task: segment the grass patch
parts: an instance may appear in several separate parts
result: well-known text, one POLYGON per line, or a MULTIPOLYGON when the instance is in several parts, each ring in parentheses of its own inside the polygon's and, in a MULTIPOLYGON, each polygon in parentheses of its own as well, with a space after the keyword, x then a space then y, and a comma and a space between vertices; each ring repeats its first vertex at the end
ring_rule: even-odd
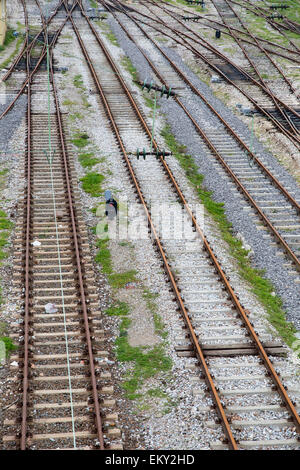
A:
POLYGON ((118 47, 119 47, 119 44, 116 37, 107 24, 100 20, 97 20, 96 23, 103 32, 107 39, 114 45, 118 47))
POLYGON ((0 45, 0 52, 5 50, 6 47, 10 45, 9 44, 13 42, 16 38, 13 34, 14 29, 7 29, 4 42, 3 45, 0 45))
MULTIPOLYGON (((7 255, 7 253, 2 249, 7 245, 10 232, 8 232, 12 229, 14 224, 8 219, 6 213, 2 210, 0 210, 0 260, 6 259, 7 255)), ((1 302, 1 298, 0 296, 0 300, 1 302)))
POLYGON ((81 183, 82 181, 82 189, 93 197, 98 197, 102 195, 103 194, 103 190, 101 185, 105 178, 103 175, 93 172, 89 172, 91 173, 87 173, 84 177, 80 178, 81 183))
POLYGON ((129 57, 125 56, 121 59, 121 63, 125 68, 131 75, 133 80, 138 81, 139 79, 138 73, 136 68, 133 65, 129 57))
POLYGON ((67 99, 63 101, 63 105, 68 106, 76 105, 76 102, 72 101, 68 99, 67 99))
POLYGON ((95 261, 101 264, 103 272, 108 276, 108 280, 110 284, 113 288, 123 288, 129 282, 134 282, 137 280, 135 276, 138 273, 134 270, 127 271, 120 273, 113 272, 111 255, 109 248, 108 249, 109 238, 103 239, 97 240, 97 246, 99 249, 98 253, 96 254, 95 261))
POLYGON ((74 145, 79 148, 83 148, 87 146, 89 143, 89 137, 87 134, 83 134, 77 133, 73 139, 71 140, 74 145))
POLYGON ((110 316, 127 316, 129 313, 129 306, 126 302, 116 301, 113 305, 106 310, 105 313, 110 316))
POLYGON ((79 154, 79 161, 84 168, 91 168, 96 164, 100 162, 100 160, 99 159, 95 157, 93 152, 89 152, 91 153, 83 153, 79 154))
POLYGON ((182 167, 185 171, 186 175, 196 190, 201 201, 218 226, 223 238, 229 246, 229 250, 238 263, 239 273, 252 287, 252 291, 257 297, 265 308, 268 314, 268 318, 270 322, 276 329, 285 342, 290 346, 297 338, 293 335, 296 331, 294 325, 286 320, 284 311, 282 307, 282 301, 277 295, 273 296, 274 288, 271 282, 263 277, 264 271, 253 268, 247 256, 248 252, 242 247, 242 242, 233 235, 231 222, 230 224, 226 217, 223 203, 215 202, 212 198, 212 193, 203 189, 203 175, 198 173, 198 169, 191 155, 185 154, 185 147, 179 144, 171 133, 169 126, 165 126, 161 134, 164 138, 166 143, 182 167))
MULTIPOLYGON (((132 366, 131 370, 126 374, 126 378, 122 385, 127 397, 131 400, 141 398, 141 394, 137 392, 144 380, 153 376, 160 372, 164 372, 170 370, 172 366, 172 360, 164 354, 164 344, 162 343, 149 350, 149 348, 133 347, 128 343, 128 329, 131 323, 131 319, 127 317, 130 311, 129 305, 125 302, 117 300, 104 312, 110 316, 116 316, 122 318, 119 329, 119 336, 115 342, 117 359, 121 362, 130 362, 132 366)), ((113 271, 111 255, 110 251, 108 247, 109 242, 109 238, 97 240, 97 246, 99 250, 96 256, 95 260, 102 265, 103 272, 107 275, 110 285, 114 288, 123 288, 127 283, 136 281, 136 271, 132 270, 121 273, 117 273, 113 271)), ((144 297, 153 311, 156 306, 151 304, 155 296, 146 290, 144 290, 144 297)))
POLYGON ((108 40, 114 45, 119 47, 119 44, 115 35, 110 31, 111 32, 106 32, 105 35, 108 40))
POLYGON ((163 391, 158 388, 153 388, 155 389, 150 389, 146 392, 148 396, 153 397, 162 398, 166 398, 167 396, 167 394, 163 391))
POLYGON ((148 351, 143 351, 143 349, 139 347, 133 347, 129 345, 126 334, 126 326, 130 324, 128 322, 120 326, 120 335, 116 342, 116 347, 117 357, 120 362, 133 362, 133 369, 130 378, 123 382, 122 386, 126 392, 127 398, 132 399, 138 398, 142 395, 136 393, 138 389, 142 384, 144 380, 154 376, 160 372, 165 372, 171 369, 172 365, 171 359, 164 354, 164 348, 163 344, 154 347, 148 351))

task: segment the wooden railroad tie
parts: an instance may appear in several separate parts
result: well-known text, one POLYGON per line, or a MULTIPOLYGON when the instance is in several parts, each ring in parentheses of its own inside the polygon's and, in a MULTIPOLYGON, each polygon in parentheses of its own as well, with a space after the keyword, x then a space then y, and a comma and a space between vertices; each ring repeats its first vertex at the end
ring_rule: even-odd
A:
MULTIPOLYGON (((249 343, 236 343, 232 344, 217 344, 213 345, 209 344, 200 344, 201 348, 203 352, 204 356, 226 356, 249 355, 258 355, 258 351, 253 344, 249 343)), ((286 348, 280 343, 270 341, 272 342, 263 342, 262 344, 268 354, 271 354, 277 356, 285 356, 287 352, 286 348)), ((195 355, 193 347, 191 344, 175 345, 175 349, 178 355, 182 357, 192 357, 195 355)))

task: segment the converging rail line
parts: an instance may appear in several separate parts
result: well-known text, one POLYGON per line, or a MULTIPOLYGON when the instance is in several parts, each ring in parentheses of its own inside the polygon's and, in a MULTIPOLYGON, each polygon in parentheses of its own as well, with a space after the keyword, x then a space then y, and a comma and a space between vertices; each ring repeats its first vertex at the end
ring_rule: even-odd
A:
MULTIPOLYGON (((90 71, 95 87, 108 118, 125 163, 128 173, 136 191, 138 199, 142 204, 154 239, 154 243, 162 258, 165 270, 171 283, 180 310, 186 323, 188 335, 201 366, 205 380, 213 398, 215 409, 219 416, 229 447, 235 449, 245 446, 284 446, 284 439, 277 442, 256 440, 239 443, 235 430, 231 428, 224 404, 224 398, 232 393, 223 384, 213 377, 207 364, 201 343, 207 342, 216 354, 224 354, 225 345, 229 346, 228 339, 232 341, 231 352, 239 362, 244 361, 245 357, 239 348, 241 337, 246 338, 249 333, 250 340, 242 341, 242 348, 253 347, 261 359, 263 364, 255 363, 251 365, 258 368, 257 373, 261 374, 262 364, 273 386, 268 382, 267 388, 257 389, 258 408, 263 409, 266 403, 259 394, 268 394, 268 386, 271 394, 278 393, 294 420, 295 428, 299 430, 300 421, 295 406, 287 395, 286 390, 279 378, 266 351, 252 325, 244 309, 229 283, 211 247, 190 208, 167 162, 164 158, 141 161, 132 156, 131 148, 125 149, 129 145, 124 119, 132 127, 139 121, 140 127, 138 141, 146 147, 151 140, 152 134, 129 89, 125 83, 116 64, 95 28, 85 13, 80 2, 82 15, 89 24, 91 33, 99 47, 99 53, 91 49, 91 41, 82 41, 82 25, 75 19, 71 18, 71 22, 90 71), (198 235, 194 241, 195 247, 192 253, 185 253, 181 242, 163 239, 148 208, 149 202, 154 200, 159 188, 161 197, 162 187, 164 200, 171 202, 176 194, 187 213, 198 235), (202 327, 210 305, 214 305, 214 311, 220 318, 229 319, 235 311, 241 323, 236 336, 226 336, 224 331, 218 334, 217 338, 209 337, 208 330, 202 327), (192 258, 195 262, 192 271, 193 285, 199 285, 198 291, 186 291, 184 276, 182 266, 192 258), (181 272, 175 277, 172 270, 173 264, 169 259, 175 259, 175 265, 181 267, 181 272), (98 73, 93 65, 95 58, 103 73, 98 73), (201 288, 203 276, 207 276, 206 281, 207 291, 201 288), (214 282, 215 273, 221 282, 214 282), (162 183, 166 177, 169 184, 162 183), (200 329, 195 329, 196 322, 200 329), (225 290, 225 297, 222 285, 225 290)), ((285 444, 298 447, 298 439, 287 431, 285 444)), ((240 380, 251 380, 251 376, 241 376, 240 380)), ((264 419, 265 426, 276 424, 264 419)), ((248 390, 242 388, 239 392, 242 396, 248 390)), ((153 143, 156 150, 160 149, 155 139, 153 143)), ((288 425, 289 421, 283 418, 284 426, 288 425)), ((227 328, 227 333, 232 329, 232 325, 227 328)), ((291 387, 291 393, 298 393, 291 387)), ((246 361, 242 367, 247 368, 246 361)))
MULTIPOLYGON (((170 9, 170 5, 164 2, 157 3, 152 1, 146 3, 140 2, 153 16, 150 16, 132 7, 132 10, 147 21, 146 25, 164 35, 189 50, 206 64, 228 83, 233 86, 247 98, 251 102, 255 109, 268 118, 282 133, 288 137, 299 150, 300 146, 300 141, 298 129, 300 120, 300 116, 299 112, 281 99, 268 89, 258 80, 223 54, 181 20, 178 14, 175 15, 170 9), (168 15, 166 19, 161 15, 155 13, 154 8, 159 8, 164 14, 168 15), (171 26, 168 17, 174 20, 178 26, 171 26), (230 74, 225 70, 228 65, 232 70, 232 74, 230 74), (160 26, 164 29, 162 30, 156 26, 160 26), (168 30, 171 34, 167 33, 168 30)), ((146 22, 140 19, 139 22, 146 22)))
MULTIPOLYGON (((117 415, 113 412, 114 402, 112 396, 111 376, 106 364, 108 352, 103 350, 104 331, 100 329, 101 320, 92 264, 89 249, 88 237, 82 218, 76 179, 70 148, 66 144, 53 67, 53 50, 49 51, 48 44, 49 31, 43 17, 43 37, 48 59, 48 72, 36 71, 34 78, 30 69, 30 49, 26 42, 27 78, 27 146, 25 162, 25 177, 27 182, 23 202, 19 210, 22 215, 17 224, 16 248, 20 256, 15 266, 17 291, 23 291, 24 304, 22 330, 23 340, 19 360, 20 370, 18 377, 23 399, 16 405, 9 408, 9 416, 5 421, 8 431, 3 441, 7 448, 18 447, 22 450, 30 448, 64 449, 69 448, 122 448, 120 441, 120 430, 116 427, 117 415)), ((60 32, 67 21, 61 20, 60 32)), ((71 14, 77 2, 72 7, 71 14)))
MULTIPOLYGON (((212 407, 226 436, 221 442, 211 442, 211 448, 268 448, 299 448, 300 419, 298 413, 300 407, 299 392, 285 372, 281 345, 271 343, 259 321, 254 325, 227 278, 221 264, 173 174, 167 158, 136 160, 130 137, 132 131, 141 148, 153 143, 155 151, 161 150, 107 46, 86 14, 81 1, 74 1, 71 7, 63 0, 66 16, 50 43, 48 39, 51 22, 41 17, 44 45, 39 60, 32 72, 30 65, 30 47, 26 40, 27 77, 20 90, 18 97, 27 87, 27 146, 25 162, 26 189, 21 207, 22 216, 17 225, 16 249, 20 252, 16 282, 19 291, 24 290, 23 348, 20 357, 14 356, 19 361, 22 399, 20 405, 10 407, 6 424, 10 430, 4 438, 6 447, 35 448, 121 448, 120 431, 116 426, 117 416, 111 409, 115 401, 111 398, 110 373, 101 360, 109 354, 101 349, 104 332, 99 327, 98 301, 86 230, 83 224, 71 151, 66 141, 55 81, 53 62, 53 48, 66 22, 71 23, 97 93, 99 108, 105 112, 136 195, 143 208, 156 249, 160 256, 186 327, 189 344, 197 357, 212 400, 212 407), (195 232, 189 251, 183 241, 165 239, 148 206, 157 198, 158 193, 165 201, 183 208, 195 232), (44 57, 48 57, 46 73, 38 69, 44 57), (232 368, 232 375, 222 376, 222 370, 226 367, 232 368), (81 18, 71 16, 75 9, 81 12, 81 18), (21 410, 21 420, 15 419, 21 410)), ((241 184, 220 152, 186 110, 196 129, 240 188, 241 184)), ((272 225, 245 187, 244 193, 268 226, 272 225)), ((281 185, 254 155, 257 167, 281 190, 281 185)), ((296 264, 300 261, 283 238, 283 245, 296 264)), ((282 187, 284 195, 294 209, 299 209, 292 196, 282 187)), ((168 83, 144 54, 162 84, 168 83)), ((14 100, 0 118, 13 108, 14 100)), ((273 232, 278 239, 282 237, 274 227, 273 232)), ((175 97, 176 103, 185 109, 179 98, 175 97)), ((111 4, 104 2, 109 10, 111 4)), ((180 78, 186 80, 181 72, 180 78)))

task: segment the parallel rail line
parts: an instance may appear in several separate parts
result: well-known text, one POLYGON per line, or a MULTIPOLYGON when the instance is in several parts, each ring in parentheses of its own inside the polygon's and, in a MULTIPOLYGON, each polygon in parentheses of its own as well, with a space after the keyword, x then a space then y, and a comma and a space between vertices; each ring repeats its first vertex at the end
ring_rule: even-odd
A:
MULTIPOLYGON (((261 91, 271 98, 267 89, 258 81, 250 75, 243 69, 233 62, 212 46, 194 31, 187 27, 179 18, 175 16, 167 9, 156 3, 153 6, 162 8, 186 30, 190 30, 197 39, 186 33, 172 27, 156 15, 156 19, 139 11, 134 8, 135 13, 151 21, 151 24, 145 23, 148 26, 176 42, 192 52, 197 57, 198 57, 221 76, 224 80, 233 86, 247 98, 259 112, 265 116, 285 135, 290 139, 297 148, 300 148, 300 138, 290 129, 290 123, 287 124, 288 128, 285 126, 263 106, 255 99, 251 96, 250 92, 243 88, 234 81, 215 64, 197 49, 193 45, 195 43, 209 50, 226 63, 233 67, 250 82, 259 87, 261 91), (154 21, 164 27, 163 31, 152 24, 154 21), (167 30, 171 31, 173 35, 167 34, 167 30), (192 44, 188 41, 194 42, 192 44)), ((298 118, 297 113, 295 110, 278 98, 275 97, 277 103, 298 118)), ((147 3, 146 8, 153 13, 147 3)), ((136 18, 138 21, 143 22, 143 20, 136 18)))
MULTIPOLYGON (((72 25, 89 68, 96 88, 98 92, 116 138, 129 174, 134 185, 139 199, 142 204, 157 247, 162 259, 184 319, 187 326, 190 338, 205 375, 205 379, 213 396, 214 402, 230 447, 237 450, 238 445, 233 435, 220 397, 206 363, 204 355, 196 335, 191 321, 191 317, 187 310, 178 288, 159 235, 153 221, 132 163, 115 120, 114 112, 111 107, 101 84, 101 80, 95 70, 90 56, 73 18, 71 18, 72 25)), ((165 160, 160 156, 159 162, 173 188, 176 192, 185 208, 208 255, 223 283, 229 296, 252 340, 264 364, 268 371, 276 389, 284 401, 294 420, 296 427, 300 431, 300 419, 293 404, 287 396, 286 391, 273 367, 263 346, 238 298, 227 279, 225 274, 211 247, 193 214, 170 168, 165 160)), ((119 83, 132 109, 148 139, 151 140, 151 132, 121 75, 119 70, 95 28, 85 13, 80 3, 82 15, 87 21, 94 36, 111 68, 113 76, 119 83)), ((154 139, 154 147, 158 150, 158 145, 154 139)))
MULTIPOLYGON (((100 387, 100 380, 106 382, 111 375, 98 368, 95 354, 99 347, 95 341, 92 308, 98 308, 97 295, 92 293, 94 284, 90 279, 93 273, 89 266, 85 245, 87 239, 81 219, 78 198, 74 189, 74 171, 65 139, 63 122, 54 77, 52 49, 49 55, 49 74, 36 74, 34 82, 30 68, 30 49, 26 47, 27 73, 27 145, 25 163, 26 186, 23 207, 23 221, 19 226, 19 236, 22 252, 20 263, 21 275, 17 277, 20 289, 24 288, 24 308, 22 348, 20 352, 20 373, 22 393, 20 427, 18 418, 6 420, 5 425, 14 427, 14 434, 5 436, 4 441, 7 445, 16 442, 22 451, 42 441, 45 447, 52 448, 51 440, 57 441, 60 448, 65 448, 65 443, 73 442, 73 448, 82 447, 104 449, 107 445, 104 438, 103 417, 110 440, 121 434, 115 426, 116 415, 109 415, 101 409, 100 402, 107 393, 104 387, 100 387), (49 115, 43 111, 39 114, 31 112, 36 95, 34 89, 38 83, 44 84, 45 77, 51 94, 49 104, 49 115), (71 416, 60 417, 59 403, 53 402, 52 418, 44 417, 44 412, 48 407, 49 396, 65 397, 69 395, 70 402, 60 403, 71 412, 71 416), (48 316, 44 314, 44 309, 49 300, 57 304, 57 313, 48 316), (32 241, 40 237, 42 248, 36 253, 32 241), (37 378, 32 367, 32 358, 43 374, 37 378), (49 131, 51 135, 50 148, 46 158, 43 147, 47 145, 49 131), (55 156, 51 155, 51 141, 57 146, 55 156), (82 337, 84 347, 80 346, 73 336, 82 337), (83 360, 75 364, 69 360, 76 356, 83 360), (68 331, 74 323, 79 331, 68 331), (85 372, 81 376, 73 375, 77 370, 85 372), (76 383, 83 382, 83 388, 76 388, 76 383), (60 388, 64 381, 68 384, 65 390, 60 388), (40 354, 31 354, 37 348, 40 354), (67 370, 66 376, 62 375, 63 370, 67 370), (70 318, 76 320, 69 325, 70 318), (32 409, 36 413, 32 419, 32 409)), ((56 40, 77 3, 75 2, 58 32, 56 40)), ((47 26, 41 14, 44 34, 47 42, 47 26)), ((25 14, 27 5, 23 2, 25 14)), ((11 407, 10 412, 19 408, 11 407)), ((100 336, 97 342, 102 341, 100 336)))

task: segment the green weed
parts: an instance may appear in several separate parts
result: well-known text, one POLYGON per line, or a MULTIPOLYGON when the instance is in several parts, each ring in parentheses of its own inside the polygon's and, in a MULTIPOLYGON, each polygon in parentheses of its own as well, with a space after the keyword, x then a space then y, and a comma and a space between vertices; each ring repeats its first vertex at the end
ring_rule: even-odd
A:
POLYGON ((88 173, 83 177, 79 179, 82 183, 82 189, 93 197, 98 197, 102 195, 103 191, 102 187, 101 185, 105 178, 103 175, 97 173, 92 172, 88 173))
POLYGON ((133 80, 138 81, 139 79, 138 74, 136 69, 133 65, 129 57, 125 56, 121 59, 121 63, 125 68, 131 75, 133 80))
POLYGON ((125 316, 129 314, 130 308, 129 310, 129 306, 126 302, 116 301, 113 305, 106 310, 105 313, 110 316, 125 316))
POLYGON ((96 164, 100 162, 100 160, 93 155, 95 154, 91 152, 89 153, 83 153, 79 154, 79 157, 78 157, 81 164, 84 168, 91 168, 96 164))
POLYGON ((136 277, 134 276, 138 273, 134 270, 130 270, 122 273, 114 273, 110 275, 109 276, 109 281, 113 288, 124 288, 127 283, 136 281, 136 277))

